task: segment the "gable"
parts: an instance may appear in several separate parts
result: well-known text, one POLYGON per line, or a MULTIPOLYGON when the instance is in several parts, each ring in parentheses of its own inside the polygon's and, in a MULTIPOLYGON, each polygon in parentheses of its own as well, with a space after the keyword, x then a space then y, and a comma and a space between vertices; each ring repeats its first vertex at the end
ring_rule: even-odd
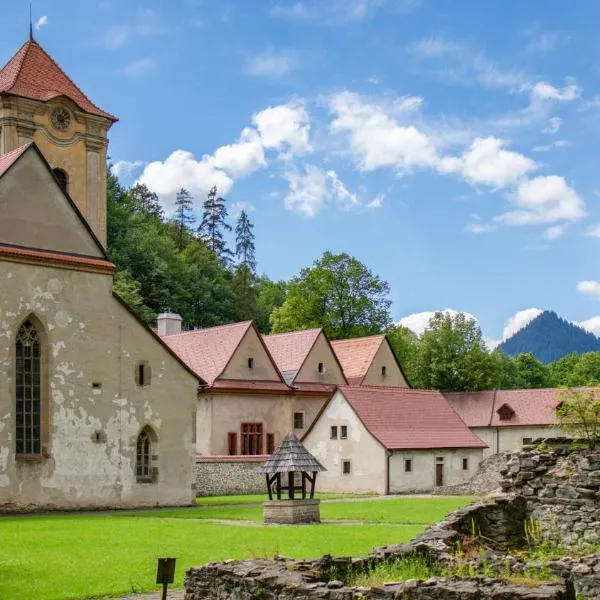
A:
POLYGON ((384 338, 372 361, 362 382, 362 385, 373 386, 382 386, 404 388, 410 387, 407 382, 389 344, 385 338, 384 338), (385 374, 382 372, 385 366, 385 374))
POLYGON ((218 379, 248 380, 261 381, 275 381, 280 382, 281 378, 279 372, 270 357, 257 331, 254 327, 249 327, 230 359, 227 365, 218 379), (252 359, 252 368, 248 367, 248 359, 252 359))
POLYGON ((64 253, 104 258, 104 253, 70 199, 62 192, 44 160, 34 146, 30 146, 0 179, 0 243, 64 253))
POLYGON ((339 384, 344 385, 346 382, 341 367, 324 334, 320 332, 315 342, 306 357, 302 366, 294 379, 294 383, 308 382, 315 383, 339 384), (323 366, 323 372, 319 373, 318 366, 321 362, 323 366))

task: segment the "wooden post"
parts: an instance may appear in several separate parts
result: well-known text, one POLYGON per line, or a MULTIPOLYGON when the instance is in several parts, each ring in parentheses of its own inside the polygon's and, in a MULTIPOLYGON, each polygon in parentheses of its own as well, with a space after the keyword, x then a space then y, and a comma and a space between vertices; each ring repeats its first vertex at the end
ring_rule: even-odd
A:
POLYGON ((288 494, 289 498, 293 500, 294 498, 294 472, 288 472, 288 494))
POLYGON ((268 491, 269 499, 270 500, 274 499, 272 497, 271 481, 268 473, 264 475, 266 475, 266 482, 268 491))
POLYGON ((306 473, 304 472, 302 472, 302 499, 305 500, 306 498, 306 473))
POLYGON ((276 483, 277 499, 280 500, 281 500, 281 475, 282 474, 278 473, 276 475, 276 483))
POLYGON ((311 482, 311 486, 310 499, 312 499, 314 498, 314 494, 316 481, 317 472, 313 472, 313 477, 311 482))

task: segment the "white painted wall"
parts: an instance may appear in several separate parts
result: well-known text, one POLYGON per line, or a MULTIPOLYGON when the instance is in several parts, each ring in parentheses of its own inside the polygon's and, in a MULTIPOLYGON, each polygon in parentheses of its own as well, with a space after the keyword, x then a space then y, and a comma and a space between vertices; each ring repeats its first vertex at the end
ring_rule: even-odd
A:
POLYGON ((444 471, 444 485, 457 485, 468 481, 474 476, 483 457, 482 449, 460 449, 454 450, 442 449, 434 450, 395 451, 389 458, 390 464, 390 493, 426 492, 431 490, 435 487, 436 457, 443 457, 444 471), (412 466, 411 472, 405 472, 405 463, 406 459, 411 460, 412 466), (468 469, 463 470, 463 461, 466 457, 468 469))
POLYGON ((566 434, 559 429, 552 426, 510 427, 504 426, 499 428, 493 427, 474 427, 470 428, 472 432, 485 442, 488 446, 484 451, 484 458, 500 452, 512 452, 519 451, 523 443, 523 438, 530 438, 534 439, 542 437, 550 438, 561 437, 566 434))
POLYGON ((302 443, 328 470, 318 475, 317 489, 321 491, 336 492, 374 492, 380 494, 386 494, 386 452, 382 445, 367 431, 341 392, 337 391, 314 427, 302 443), (344 460, 351 460, 351 475, 342 475, 342 464, 344 460), (330 440, 330 425, 338 425, 338 440, 330 440), (348 426, 348 439, 344 440, 339 439, 340 425, 348 426))

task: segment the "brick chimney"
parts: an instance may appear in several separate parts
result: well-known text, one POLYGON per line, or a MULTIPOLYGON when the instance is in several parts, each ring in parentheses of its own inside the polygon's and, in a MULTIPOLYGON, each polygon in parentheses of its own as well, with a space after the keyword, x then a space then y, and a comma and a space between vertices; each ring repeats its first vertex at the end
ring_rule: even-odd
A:
POLYGON ((181 329, 182 317, 176 313, 160 313, 157 318, 157 323, 158 335, 163 336, 173 334, 181 333, 181 329))

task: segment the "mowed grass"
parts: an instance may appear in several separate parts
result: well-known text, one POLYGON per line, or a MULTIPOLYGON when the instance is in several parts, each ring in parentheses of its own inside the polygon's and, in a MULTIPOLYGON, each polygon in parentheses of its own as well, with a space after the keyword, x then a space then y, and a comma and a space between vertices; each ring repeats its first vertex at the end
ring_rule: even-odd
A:
MULTIPOLYGON (((226 505, 251 504, 258 504, 265 501, 265 494, 249 494, 245 495, 212 496, 198 497, 196 501, 197 506, 211 506, 215 505, 222 506, 226 505)), ((373 497, 373 494, 357 494, 337 493, 317 492, 314 498, 321 499, 363 498, 373 497)))
POLYGON ((132 514, 114 513, 107 515, 61 515, 0 518, 0 599, 5 600, 61 600, 95 598, 155 590, 156 557, 177 556, 176 587, 182 587, 185 570, 194 565, 231 558, 268 557, 278 554, 299 558, 312 558, 328 553, 345 556, 366 554, 376 546, 407 541, 419 533, 428 524, 441 518, 449 511, 468 502, 469 498, 446 498, 439 497, 323 504, 322 511, 338 517, 322 515, 329 520, 365 518, 365 525, 335 524, 266 527, 259 524, 224 524, 207 522, 201 513, 218 512, 226 519, 249 510, 259 520, 261 509, 251 507, 162 511, 140 511, 132 514))

